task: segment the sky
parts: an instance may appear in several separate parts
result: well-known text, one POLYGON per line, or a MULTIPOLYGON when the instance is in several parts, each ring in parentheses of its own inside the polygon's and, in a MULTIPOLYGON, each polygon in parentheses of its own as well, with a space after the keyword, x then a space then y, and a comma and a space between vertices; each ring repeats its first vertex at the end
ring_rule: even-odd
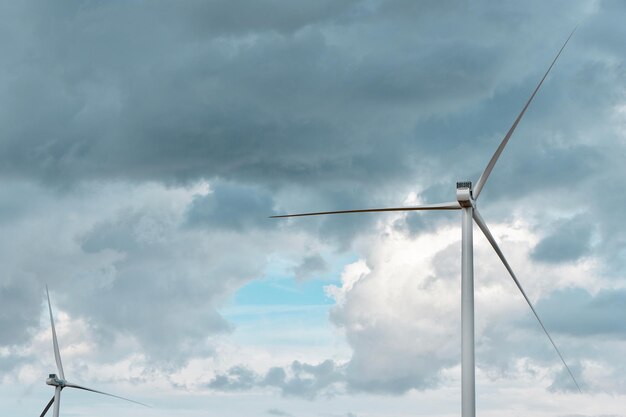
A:
POLYGON ((298 417, 350 417, 459 416, 460 406, 460 216, 458 212, 382 213, 277 220, 267 216, 296 212, 397 206, 455 200, 455 181, 476 180, 572 28, 579 26, 513 136, 480 196, 479 209, 581 386, 579 393, 510 277, 479 230, 475 227, 477 414, 483 416, 625 417, 626 411, 626 232, 623 219, 626 143, 626 4, 620 1, 350 0, 189 0, 184 2, 127 0, 51 2, 0 1, 0 396, 2 415, 37 416, 54 393, 44 379, 56 370, 45 293, 48 284, 67 380, 150 404, 152 409, 81 391, 63 390, 61 416, 298 417))

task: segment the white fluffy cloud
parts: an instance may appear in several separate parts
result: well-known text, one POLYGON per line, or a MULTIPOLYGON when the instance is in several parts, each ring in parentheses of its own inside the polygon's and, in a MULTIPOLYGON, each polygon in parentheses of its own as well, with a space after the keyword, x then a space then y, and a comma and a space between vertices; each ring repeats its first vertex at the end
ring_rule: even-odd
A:
MULTIPOLYGON (((387 225, 391 223, 382 223, 379 235, 368 236, 363 247, 364 259, 345 267, 341 287, 330 286, 327 290, 338 302, 331 315, 332 322, 344 330, 353 352, 345 376, 355 390, 401 392, 415 388, 420 389, 431 388, 448 383, 446 377, 460 362, 460 225, 456 222, 415 237, 387 225)), ((568 380, 563 376, 560 362, 500 261, 477 229, 475 236, 475 266, 477 362, 484 372, 503 379, 529 378, 525 373, 541 373, 546 389, 555 379, 568 388, 568 380), (520 359, 529 364, 519 368, 520 359)), ((544 319, 561 348, 588 390, 594 391, 605 385, 602 379, 593 378, 598 361, 610 370, 613 366, 610 360, 599 357, 598 350, 613 356, 614 342, 610 340, 603 343, 588 341, 597 351, 586 350, 582 341, 572 343, 571 336, 563 330, 555 312, 575 300, 565 297, 550 301, 560 305, 541 304, 547 299, 565 289, 577 288, 584 293, 592 294, 603 288, 615 290, 613 281, 602 277, 601 271, 592 259, 584 259, 572 264, 556 265, 533 262, 531 255, 540 238, 525 222, 518 220, 512 223, 492 224, 491 228, 534 304, 545 307, 544 319)), ((423 215, 437 216, 436 212, 423 215)))

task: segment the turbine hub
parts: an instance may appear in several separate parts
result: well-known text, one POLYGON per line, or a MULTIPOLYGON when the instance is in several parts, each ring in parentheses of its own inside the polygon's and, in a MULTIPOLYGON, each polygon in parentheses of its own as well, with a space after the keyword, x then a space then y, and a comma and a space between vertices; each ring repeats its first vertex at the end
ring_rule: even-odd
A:
POLYGON ((472 181, 464 181, 462 182, 457 182, 457 190, 456 192, 457 200, 462 207, 474 207, 474 203, 472 191, 472 181))

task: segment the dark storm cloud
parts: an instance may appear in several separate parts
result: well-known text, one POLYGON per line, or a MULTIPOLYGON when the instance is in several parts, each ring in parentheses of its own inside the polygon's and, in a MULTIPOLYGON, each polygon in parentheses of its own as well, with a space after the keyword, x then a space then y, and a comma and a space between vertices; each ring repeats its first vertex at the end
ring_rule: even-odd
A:
MULTIPOLYGON (((20 100, 6 115, 3 168, 6 174, 33 176, 46 181, 78 181, 86 177, 180 180, 218 175, 249 182, 294 183, 345 180, 347 185, 366 179, 375 183, 411 173, 407 158, 416 152, 415 143, 407 144, 408 135, 428 136, 429 130, 411 132, 417 118, 453 113, 492 92, 505 58, 503 44, 485 44, 488 33, 466 36, 476 29, 467 24, 452 30, 443 30, 436 45, 429 44, 430 29, 400 18, 400 32, 392 18, 414 14, 419 21, 434 12, 450 29, 456 25, 454 10, 433 2, 417 6, 404 2, 386 2, 370 8, 361 2, 321 3, 296 2, 287 6, 272 1, 244 6, 223 2, 191 3, 175 8, 166 3, 121 2, 54 11, 49 20, 34 7, 15 8, 18 15, 36 15, 25 25, 11 27, 19 41, 6 58, 20 65, 20 73, 5 73, 5 83, 20 100), (388 42, 374 41, 386 37, 388 42)), ((489 17, 477 10, 475 18, 480 21, 489 17)))
MULTIPOLYGON (((163 3, 144 7, 139 3, 117 3, 106 6, 86 6, 73 12, 59 11, 49 20, 37 14, 22 30, 31 36, 23 37, 15 26, 17 44, 7 57, 20 65, 20 72, 9 69, 4 73, 4 84, 19 101, 5 110, 3 169, 7 175, 17 173, 49 181, 73 181, 96 177, 172 180, 222 175, 252 179, 296 179, 314 175, 321 168, 336 170, 341 160, 356 152, 353 146, 337 148, 333 155, 325 155, 326 149, 348 132, 326 110, 316 111, 316 107, 327 107, 322 91, 333 89, 335 82, 325 82, 337 70, 325 61, 339 54, 330 50, 325 40, 317 31, 307 30, 300 34, 283 35, 262 31, 250 39, 246 38, 253 25, 241 37, 222 37, 220 31, 200 37, 188 30, 188 22, 177 13, 166 14, 163 3), (147 18, 154 18, 153 24, 137 24, 147 18), (38 48, 37 53, 27 55, 24 51, 38 48)), ((224 3, 200 10, 225 24, 218 11, 229 8, 231 14, 242 15, 238 6, 224 3)), ((260 20, 279 21, 289 21, 280 17, 285 8, 269 7, 255 17, 260 20)), ((303 6, 297 13, 317 15, 318 6, 303 6)), ((25 7, 19 13, 37 13, 37 9, 25 7)), ((199 17, 190 8, 187 17, 199 17)), ((337 11, 332 5, 327 12, 337 11)))
POLYGON ((193 1, 180 5, 167 2, 160 2, 159 8, 164 8, 178 17, 192 30, 198 33, 230 35, 239 34, 251 34, 268 31, 289 34, 309 25, 313 25, 321 21, 333 21, 352 11, 359 1, 351 0, 339 2, 331 0, 325 0, 313 2, 295 1, 286 3, 278 0, 248 0, 239 2, 235 8, 232 3, 226 0, 210 1, 193 1))
MULTIPOLYGON (((546 65, 532 66, 508 49, 525 48, 548 61, 559 43, 533 33, 527 25, 535 16, 529 11, 499 11, 478 2, 470 7, 461 2, 315 2, 248 2, 244 5, 220 2, 188 2, 174 7, 168 2, 117 2, 41 9, 30 3, 5 7, 6 15, 25 22, 7 27, 17 42, 7 46, 6 65, 0 81, 15 100, 3 110, 1 168, 6 176, 21 176, 63 185, 93 178, 163 181, 167 183, 221 177, 230 182, 232 193, 222 187, 221 198, 233 198, 237 188, 254 187, 248 200, 269 208, 271 192, 284 191, 273 203, 287 212, 371 206, 382 201, 363 194, 390 193, 399 186, 426 184, 435 177, 443 186, 436 194, 447 194, 455 180, 476 177, 546 65), (517 37, 501 38, 501 25, 493 22, 495 16, 522 31, 517 37), (303 189, 316 204, 304 206, 303 189), (459 23, 459 13, 470 14, 459 23), (466 151, 478 147, 469 158, 466 151)), ((589 149, 575 144, 538 158, 539 138, 498 176, 510 179, 524 175, 526 187, 545 188, 581 178, 588 173, 579 156, 589 149), (561 166, 579 167, 565 178, 561 166)), ((559 89, 549 79, 553 106, 538 101, 531 110, 536 121, 543 110, 554 117, 581 66, 568 67, 567 53, 559 64, 559 89)), ((316 221, 318 233, 339 238, 343 247, 354 234, 372 224, 371 217, 361 216, 351 220, 332 218, 316 221)), ((222 227, 240 228, 253 218, 221 217, 214 208, 203 207, 211 213, 200 213, 201 201, 215 205, 219 194, 196 201, 190 223, 200 225, 224 220, 222 227)), ((617 70, 609 68, 609 75, 585 74, 586 96, 601 113, 617 96, 617 91, 600 103, 596 90, 606 91, 617 70)), ((497 196, 515 188, 494 178, 487 189, 497 196)), ((580 120, 581 106, 569 105, 560 117, 580 120)), ((585 44, 585 33, 581 29, 579 49, 585 44)), ((568 9, 576 19, 576 6, 568 9)), ((420 225, 408 223, 415 232, 420 225)))

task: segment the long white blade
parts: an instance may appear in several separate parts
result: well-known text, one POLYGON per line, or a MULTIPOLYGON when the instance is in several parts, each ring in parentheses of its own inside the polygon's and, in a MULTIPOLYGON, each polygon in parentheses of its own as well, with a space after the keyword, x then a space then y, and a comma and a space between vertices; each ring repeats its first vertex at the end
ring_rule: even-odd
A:
POLYGON ((354 210, 333 211, 293 214, 270 216, 270 218, 278 218, 295 217, 312 216, 323 215, 356 213, 379 212, 413 211, 428 210, 457 210, 461 208, 460 204, 455 201, 453 202, 431 204, 409 207, 383 208, 358 209, 354 210))
POLYGON ((526 111, 536 94, 565 47, 577 28, 574 28, 554 59, 548 69, 528 100, 520 113, 517 117, 489 162, 481 176, 478 180, 473 191, 474 199, 477 199, 489 176, 499 157, 526 111))
POLYGON ((55 399, 55 396, 53 396, 44 409, 40 415, 40 417, 44 417, 45 415, 52 405, 55 399))
POLYGON ((516 285, 522 294, 539 323, 550 341, 579 391, 582 393, 581 389, 573 374, 546 328, 540 318, 534 307, 513 271, 496 242, 482 217, 476 209, 473 209, 473 215, 474 219, 492 246, 499 257, 510 274, 516 285))
POLYGON ((65 383, 65 387, 79 389, 88 391, 101 394, 104 395, 113 397, 134 403, 138 404, 143 406, 150 407, 149 405, 133 400, 123 397, 112 394, 107 393, 86 387, 71 383, 65 383))
POLYGON ((56 332, 53 318, 49 293, 47 285, 46 286, 46 291, 49 310, 51 325, 53 340, 53 346, 55 358, 59 375, 61 379, 65 379, 60 353, 56 332))

